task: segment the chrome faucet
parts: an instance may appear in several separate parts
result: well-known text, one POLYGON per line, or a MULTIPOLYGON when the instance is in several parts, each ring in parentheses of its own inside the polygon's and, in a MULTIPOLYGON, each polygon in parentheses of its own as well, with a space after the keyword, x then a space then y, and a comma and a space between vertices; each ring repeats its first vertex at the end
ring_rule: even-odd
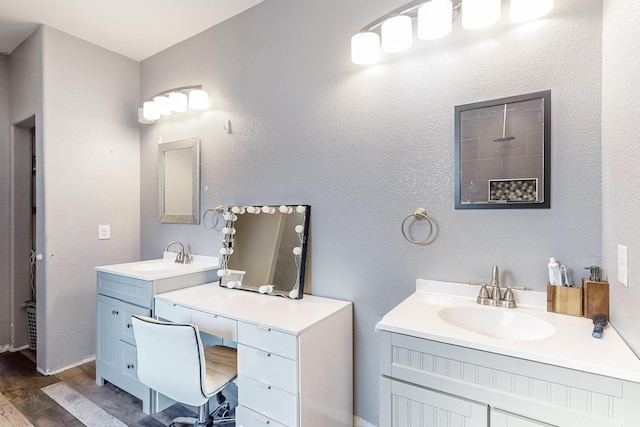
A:
POLYGON ((491 298, 495 303, 499 303, 502 299, 501 290, 499 284, 499 273, 498 266, 494 265, 492 268, 491 291, 491 298))
POLYGON ((180 263, 184 264, 186 263, 190 263, 191 257, 190 259, 190 254, 185 254, 184 245, 178 241, 171 241, 165 246, 163 252, 164 252, 168 251, 169 247, 175 244, 179 245, 181 250, 177 253, 175 261, 176 263, 180 263))
POLYGON ((491 289, 490 292, 487 288, 487 283, 470 281, 468 284, 482 286, 476 301, 478 304, 495 306, 507 308, 516 308, 516 302, 513 294, 512 289, 526 290, 526 287, 519 287, 507 286, 503 294, 499 284, 499 270, 497 264, 492 267, 491 289))

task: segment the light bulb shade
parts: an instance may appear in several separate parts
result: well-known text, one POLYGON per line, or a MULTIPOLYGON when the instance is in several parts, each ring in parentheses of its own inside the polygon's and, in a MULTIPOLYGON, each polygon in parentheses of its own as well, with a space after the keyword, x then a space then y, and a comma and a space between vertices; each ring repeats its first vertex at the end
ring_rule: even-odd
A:
POLYGON ((171 110, 175 112, 186 112, 188 103, 187 95, 181 92, 171 92, 168 97, 169 99, 171 110))
POLYGON ((382 50, 387 53, 396 53, 408 49, 413 44, 412 23, 410 16, 398 15, 384 21, 381 26, 382 44, 382 50))
POLYGON ((156 106, 158 113, 162 116, 171 114, 171 109, 169 99, 167 96, 161 96, 163 95, 154 97, 154 101, 153 101, 156 106))
POLYGON ((188 102, 189 108, 197 110, 204 110, 208 108, 208 95, 206 91, 200 89, 190 90, 188 97, 188 102))
POLYGON ((451 0, 432 0, 424 4, 418 10, 418 38, 425 40, 434 40, 445 36, 451 32, 452 28, 452 10, 453 6, 451 0))
POLYGON ((461 6, 462 12, 462 26, 466 29, 479 29, 490 25, 496 22, 500 18, 501 10, 501 0, 462 0, 461 6))
POLYGON ((553 0, 511 0, 511 5, 510 16, 512 21, 519 22, 524 22, 540 18, 549 13, 554 8, 553 0))
POLYGON ((149 121, 154 121, 159 119, 160 117, 157 107, 154 101, 147 101, 143 103, 143 118, 149 121))
POLYGON ((369 65, 378 61, 380 57, 380 37, 377 33, 371 32, 361 32, 354 35, 351 39, 351 58, 353 63, 361 65, 369 65))

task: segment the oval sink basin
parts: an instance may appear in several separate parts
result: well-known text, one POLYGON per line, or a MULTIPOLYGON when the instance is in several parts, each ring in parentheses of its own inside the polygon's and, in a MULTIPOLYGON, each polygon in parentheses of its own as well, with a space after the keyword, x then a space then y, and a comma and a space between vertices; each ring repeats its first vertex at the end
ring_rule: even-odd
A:
POLYGON ((160 262, 156 263, 146 263, 133 266, 131 268, 136 271, 162 271, 178 269, 182 264, 173 263, 167 262, 160 262))
POLYGON ((439 312, 439 317, 451 325, 472 331, 485 336, 511 340, 520 340, 529 341, 546 339, 555 334, 556 330, 554 326, 546 321, 533 316, 517 312, 512 309, 501 309, 485 307, 451 307, 443 309, 439 312))

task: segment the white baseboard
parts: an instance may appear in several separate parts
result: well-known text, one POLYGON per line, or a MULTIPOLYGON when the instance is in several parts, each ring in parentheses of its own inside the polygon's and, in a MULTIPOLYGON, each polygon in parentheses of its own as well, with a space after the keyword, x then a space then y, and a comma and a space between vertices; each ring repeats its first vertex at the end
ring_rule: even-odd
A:
POLYGON ((58 369, 50 371, 50 370, 45 371, 39 367, 37 367, 38 372, 46 376, 54 375, 61 372, 74 367, 79 366, 85 363, 95 360, 95 356, 93 356, 88 358, 74 364, 58 369))
POLYGON ((354 427, 376 427, 376 426, 361 418, 356 416, 354 416, 354 424, 353 422, 354 427))

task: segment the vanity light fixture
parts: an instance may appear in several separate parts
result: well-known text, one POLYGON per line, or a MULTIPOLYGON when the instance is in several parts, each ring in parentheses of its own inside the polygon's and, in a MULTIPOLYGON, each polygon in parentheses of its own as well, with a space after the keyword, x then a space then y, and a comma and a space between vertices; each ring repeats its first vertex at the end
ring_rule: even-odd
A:
POLYGON ((462 0, 461 6, 462 8, 462 27, 466 29, 477 29, 484 28, 498 21, 501 14, 501 0, 462 0))
POLYGON ((202 85, 195 85, 176 88, 164 91, 154 96, 149 100, 144 102, 142 107, 138 111, 138 122, 144 124, 152 124, 163 116, 167 116, 174 112, 184 112, 189 109, 196 110, 204 110, 208 108, 209 104, 208 96, 207 92, 202 89, 202 85))
MULTIPOLYGON (((417 19, 418 37, 423 40, 434 40, 448 35, 452 29, 452 23, 462 16, 462 27, 469 30, 484 28, 498 21, 501 16, 501 0, 414 0, 385 14, 364 27, 351 38, 351 59, 354 64, 369 65, 376 63, 381 57, 382 52, 389 53, 397 53, 409 48, 413 43, 412 20, 417 19)), ((515 22, 525 22, 543 17, 553 9, 553 0, 511 0, 511 19, 515 22)))
POLYGON ((511 7, 510 16, 512 21, 519 22, 524 22, 534 20, 546 15, 553 9, 554 4, 553 0, 538 0, 534 1, 524 0, 511 0, 511 7))

